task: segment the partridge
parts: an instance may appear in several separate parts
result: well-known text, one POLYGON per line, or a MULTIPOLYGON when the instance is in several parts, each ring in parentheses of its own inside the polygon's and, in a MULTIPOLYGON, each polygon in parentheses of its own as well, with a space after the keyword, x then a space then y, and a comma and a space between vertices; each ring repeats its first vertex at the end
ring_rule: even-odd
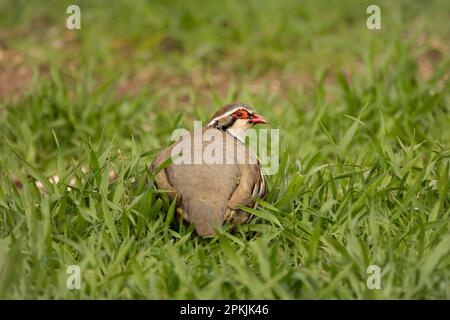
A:
POLYGON ((266 193, 266 185, 259 161, 253 151, 244 144, 245 132, 257 124, 267 123, 265 119, 254 111, 248 104, 234 103, 223 107, 214 114, 206 127, 200 129, 202 134, 214 136, 214 140, 210 139, 196 140, 194 131, 187 133, 170 146, 162 150, 151 164, 150 169, 155 175, 155 183, 156 187, 166 193, 171 200, 176 199, 177 214, 189 223, 193 223, 197 233, 201 236, 214 236, 217 228, 227 222, 234 224, 248 223, 253 216, 239 208, 239 206, 255 207, 255 198, 263 198, 266 193), (176 163, 173 156, 182 145, 179 144, 189 142, 188 152, 192 157, 197 152, 205 156, 200 162, 196 161, 176 163), (222 143, 215 150, 215 162, 208 159, 208 148, 218 141, 222 143), (171 156, 173 161, 167 166, 163 167, 171 156))

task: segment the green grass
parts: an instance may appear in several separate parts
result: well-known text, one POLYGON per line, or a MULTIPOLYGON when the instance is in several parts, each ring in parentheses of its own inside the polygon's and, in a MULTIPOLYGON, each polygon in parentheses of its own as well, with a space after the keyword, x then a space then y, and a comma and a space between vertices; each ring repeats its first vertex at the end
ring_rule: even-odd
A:
POLYGON ((244 299, 249 298, 280 299, 377 299, 450 299, 450 110, 448 1, 378 1, 382 11, 382 31, 368 31, 365 24, 367 3, 363 1, 265 1, 146 1, 127 2, 81 1, 82 30, 65 30, 65 8, 71 1, 0 1, 0 51, 19 60, 0 60, 0 85, 14 84, 19 67, 30 68, 32 76, 19 89, 21 96, 0 94, 0 298, 61 299, 145 298, 154 299, 244 299), (218 107, 235 100, 251 104, 270 122, 270 127, 281 129, 281 160, 279 173, 269 177, 270 192, 258 209, 256 219, 231 234, 226 229, 213 239, 198 238, 191 227, 174 219, 170 202, 145 184, 151 176, 147 169, 158 148, 168 145, 172 131, 180 127, 192 128, 194 119, 206 120, 218 107), (80 265, 82 276, 81 290, 66 289, 67 265, 80 265), (381 290, 369 290, 366 285, 368 265, 379 265, 382 271, 381 290), (59 183, 50 183, 48 177, 58 175, 59 183))

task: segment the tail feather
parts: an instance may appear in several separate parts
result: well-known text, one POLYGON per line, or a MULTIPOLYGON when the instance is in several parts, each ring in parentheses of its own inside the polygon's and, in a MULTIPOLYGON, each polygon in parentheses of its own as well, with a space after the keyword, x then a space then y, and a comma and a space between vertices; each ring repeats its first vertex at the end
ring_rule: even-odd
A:
POLYGON ((215 228, 222 226, 224 220, 225 206, 223 205, 217 205, 209 202, 196 199, 183 199, 183 210, 188 213, 189 222, 193 223, 198 234, 202 236, 211 236, 215 235, 215 228))

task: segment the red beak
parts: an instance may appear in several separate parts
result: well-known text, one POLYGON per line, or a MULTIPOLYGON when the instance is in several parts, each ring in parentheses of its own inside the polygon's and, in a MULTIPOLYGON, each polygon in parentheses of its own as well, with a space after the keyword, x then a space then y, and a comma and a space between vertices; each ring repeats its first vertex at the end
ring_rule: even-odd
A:
POLYGON ((256 124, 265 124, 267 123, 266 119, 263 118, 263 117, 256 113, 254 113, 251 118, 250 121, 251 123, 256 124))

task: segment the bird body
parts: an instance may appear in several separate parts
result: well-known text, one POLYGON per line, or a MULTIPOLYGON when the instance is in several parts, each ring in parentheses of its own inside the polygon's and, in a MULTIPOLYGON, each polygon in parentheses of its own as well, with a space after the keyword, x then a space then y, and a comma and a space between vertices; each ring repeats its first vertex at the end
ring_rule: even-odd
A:
MULTIPOLYGON (((151 171, 156 172, 159 166, 174 155, 174 150, 178 149, 182 143, 189 145, 189 150, 183 150, 192 154, 200 153, 205 157, 211 156, 207 150, 220 151, 221 156, 213 155, 215 161, 204 161, 200 163, 173 163, 158 172, 155 176, 155 183, 158 188, 164 190, 171 199, 177 198, 177 213, 188 222, 193 223, 198 234, 202 236, 210 236, 215 234, 215 229, 227 221, 235 223, 247 223, 252 216, 238 207, 240 206, 254 207, 255 203, 253 197, 264 197, 266 189, 264 180, 256 155, 232 132, 246 123, 235 123, 240 120, 236 116, 236 112, 255 114, 247 105, 238 104, 225 107, 225 111, 214 115, 208 127, 202 128, 202 136, 209 132, 215 137, 214 141, 202 139, 199 144, 193 131, 183 136, 176 142, 162 151, 151 164, 151 171), (215 140, 221 140, 220 149, 211 149, 211 144, 219 142, 215 140)), ((257 116, 255 121, 266 122, 263 118, 257 116)))

